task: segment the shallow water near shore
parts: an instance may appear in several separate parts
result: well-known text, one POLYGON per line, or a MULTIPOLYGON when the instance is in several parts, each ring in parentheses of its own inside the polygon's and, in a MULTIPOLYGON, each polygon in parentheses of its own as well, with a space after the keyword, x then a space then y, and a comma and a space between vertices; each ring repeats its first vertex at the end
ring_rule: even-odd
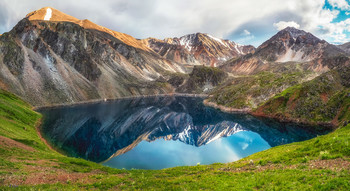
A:
POLYGON ((213 108, 203 105, 203 98, 195 97, 167 96, 153 97, 117 100, 90 104, 51 108, 38 109, 44 115, 41 129, 43 137, 55 148, 69 156, 82 158, 116 168, 137 169, 160 169, 178 166, 190 166, 200 164, 224 163, 235 161, 260 151, 279 145, 310 139, 318 135, 327 134, 329 130, 319 127, 303 126, 292 123, 280 123, 270 119, 256 118, 248 114, 233 114, 225 113, 213 108))

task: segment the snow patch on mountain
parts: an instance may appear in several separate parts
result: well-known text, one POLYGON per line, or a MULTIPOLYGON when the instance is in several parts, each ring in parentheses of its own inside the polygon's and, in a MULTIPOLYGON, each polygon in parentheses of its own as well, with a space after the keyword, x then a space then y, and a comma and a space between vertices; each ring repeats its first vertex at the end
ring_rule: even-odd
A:
POLYGON ((222 45, 227 47, 227 45, 220 39, 212 36, 208 34, 207 35, 207 36, 216 41, 222 44, 222 45))
POLYGON ((234 47, 236 51, 240 54, 244 55, 244 53, 239 49, 242 48, 242 47, 237 44, 236 43, 234 47))
POLYGON ((47 8, 45 17, 44 18, 45 21, 50 21, 50 20, 52 16, 52 9, 51 8, 47 8))
POLYGON ((188 51, 191 51, 193 47, 194 40, 196 36, 195 34, 190 34, 192 35, 187 35, 180 38, 180 45, 185 47, 188 51))

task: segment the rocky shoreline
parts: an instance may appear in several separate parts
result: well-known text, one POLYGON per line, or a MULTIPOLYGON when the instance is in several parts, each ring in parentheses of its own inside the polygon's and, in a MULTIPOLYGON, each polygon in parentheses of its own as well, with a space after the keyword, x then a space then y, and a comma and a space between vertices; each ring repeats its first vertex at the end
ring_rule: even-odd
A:
POLYGON ((218 109, 224 112, 233 113, 245 113, 247 114, 252 112, 252 110, 250 108, 240 109, 228 107, 221 105, 219 105, 213 102, 211 102, 207 99, 206 98, 203 102, 204 105, 218 109))
POLYGON ((324 127, 328 129, 335 129, 338 125, 331 122, 312 122, 302 119, 300 119, 290 118, 282 115, 278 116, 273 116, 260 113, 254 111, 250 108, 240 109, 228 107, 216 104, 217 103, 211 102, 207 99, 206 98, 203 102, 204 105, 218 109, 224 112, 232 113, 236 113, 249 114, 255 117, 262 118, 269 118, 277 121, 283 123, 295 123, 307 126, 320 126, 324 127))
POLYGON ((49 105, 37 106, 33 107, 32 109, 36 111, 40 109, 52 108, 61 107, 75 106, 80 105, 98 103, 112 101, 119 100, 130 99, 134 99, 152 97, 158 97, 173 96, 192 97, 197 97, 206 98, 209 96, 206 94, 195 94, 177 93, 168 93, 170 94, 165 94, 147 95, 143 95, 129 96, 117 98, 109 99, 106 98, 102 99, 97 99, 79 102, 70 103, 56 104, 49 105))
POLYGON ((269 118, 277 121, 283 123, 295 123, 300 124, 306 126, 320 126, 329 129, 333 130, 340 126, 331 122, 314 122, 308 121, 304 119, 296 118, 291 118, 286 116, 280 115, 277 116, 273 115, 269 115, 256 112, 250 112, 249 114, 259 118, 269 118))

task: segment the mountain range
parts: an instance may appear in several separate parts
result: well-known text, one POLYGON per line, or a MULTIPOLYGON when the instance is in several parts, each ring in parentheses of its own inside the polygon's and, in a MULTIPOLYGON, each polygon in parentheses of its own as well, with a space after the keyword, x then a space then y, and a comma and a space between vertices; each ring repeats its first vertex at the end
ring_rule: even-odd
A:
POLYGON ((161 56, 169 60, 179 63, 183 64, 196 65, 203 65, 215 67, 219 63, 221 63, 232 58, 238 57, 255 51, 255 47, 248 45, 249 46, 240 45, 232 41, 219 39, 208 34, 198 33, 183 36, 179 38, 169 38, 162 40, 157 39, 153 38, 144 39, 143 41, 150 48, 161 56))
POLYGON ((46 7, 30 13, 23 19, 10 31, 0 36, 0 88, 7 90, 18 95, 33 105, 38 106, 85 101, 99 99, 109 99, 139 95, 167 94, 176 92, 193 93, 209 92, 227 78, 220 79, 214 74, 224 76, 211 69, 205 70, 193 70, 198 66, 216 67, 229 75, 248 75, 270 70, 276 66, 280 67, 287 63, 296 63, 306 70, 322 73, 334 68, 349 65, 349 44, 335 46, 304 31, 289 27, 279 32, 257 48, 250 45, 240 45, 232 41, 219 39, 208 34, 200 33, 186 35, 179 38, 169 38, 162 40, 153 38, 143 39, 137 39, 129 35, 111 30, 96 24, 88 20, 80 20, 50 7, 46 7), (210 72, 209 79, 206 72, 210 72))

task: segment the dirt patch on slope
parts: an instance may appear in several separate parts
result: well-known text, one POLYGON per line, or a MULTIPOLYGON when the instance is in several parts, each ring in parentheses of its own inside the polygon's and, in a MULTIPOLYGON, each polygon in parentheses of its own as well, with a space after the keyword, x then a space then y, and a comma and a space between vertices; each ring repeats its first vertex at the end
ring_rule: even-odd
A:
POLYGON ((32 152, 33 152, 36 150, 31 147, 19 142, 6 137, 0 136, 0 143, 1 147, 14 148, 18 148, 32 152))
POLYGON ((306 169, 326 169, 334 171, 349 170, 350 170, 350 161, 342 159, 343 158, 337 158, 339 159, 325 160, 313 160, 306 163, 302 163, 295 165, 272 164, 267 164, 262 166, 254 164, 254 162, 251 162, 251 164, 245 166, 240 168, 228 167, 222 168, 218 170, 233 172, 241 172, 262 171, 268 170, 287 169, 296 169, 300 167, 300 166, 304 166, 309 167, 306 169))
POLYGON ((37 166, 25 165, 23 167, 26 173, 24 174, 11 173, 4 175, 0 176, 0 179, 3 179, 1 184, 6 185, 17 185, 15 186, 24 185, 34 185, 47 184, 51 184, 62 183, 60 184, 75 183, 90 184, 99 181, 91 176, 105 173, 98 170, 86 173, 80 172, 70 172, 62 169, 58 169, 53 167, 43 166, 37 166))
POLYGON ((320 94, 320 96, 321 100, 322 98, 323 103, 327 103, 329 99, 327 93, 324 93, 320 94))
POLYGON ((47 140, 43 138, 43 137, 40 131, 40 127, 42 123, 42 119, 39 119, 36 124, 35 127, 38 135, 41 140, 47 147, 53 151, 57 152, 56 151, 56 150, 53 149, 50 144, 48 144, 47 140))

